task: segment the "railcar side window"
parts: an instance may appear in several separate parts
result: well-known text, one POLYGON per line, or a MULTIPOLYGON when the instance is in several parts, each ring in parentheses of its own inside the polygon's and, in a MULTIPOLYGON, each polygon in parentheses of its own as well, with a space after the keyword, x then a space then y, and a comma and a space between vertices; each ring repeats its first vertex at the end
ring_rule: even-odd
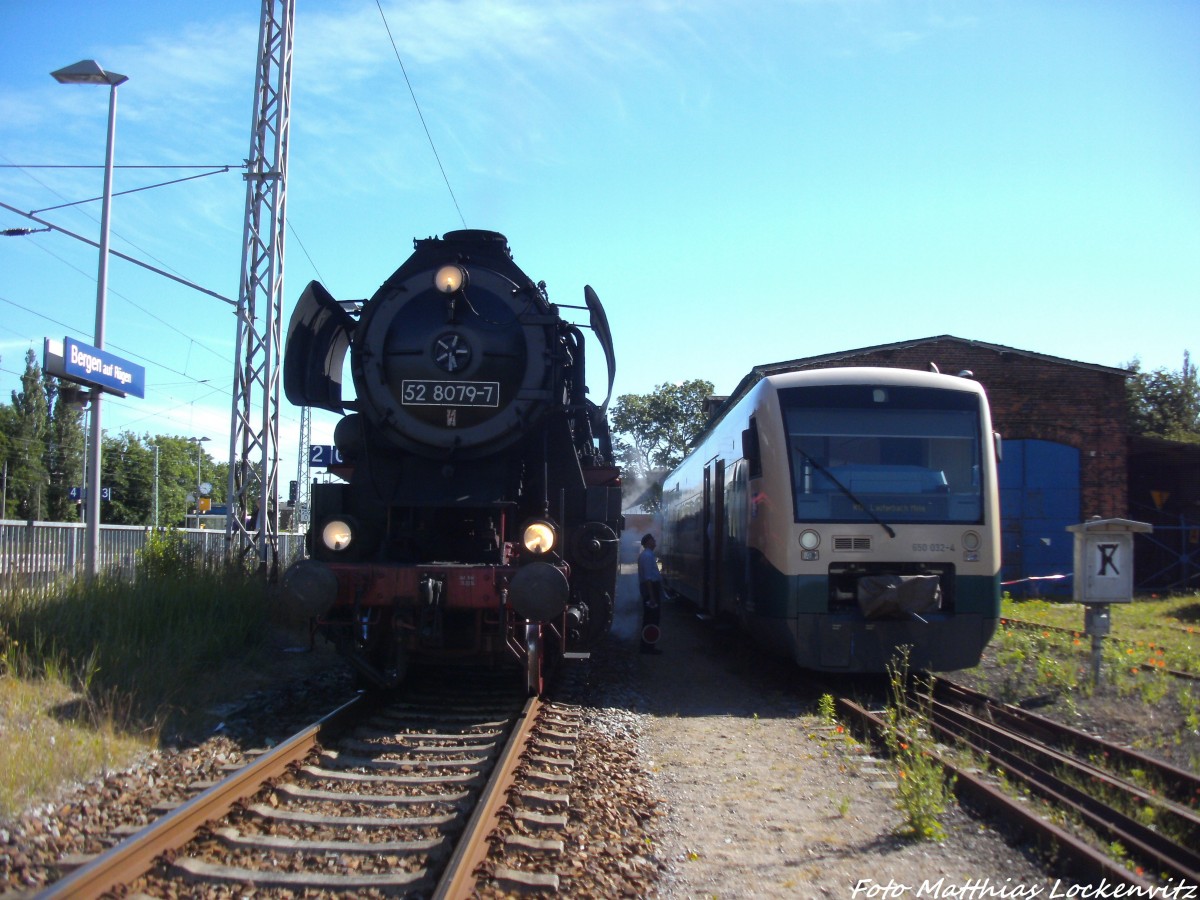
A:
POLYGON ((780 393, 789 445, 796 521, 871 521, 869 513, 891 522, 979 522, 982 516, 980 421, 977 396, 969 392, 890 386, 884 391, 865 384, 790 389, 780 393))
POLYGON ((762 476, 762 467, 757 420, 752 416, 749 420, 749 427, 742 432, 742 453, 748 464, 748 475, 753 478, 762 476))

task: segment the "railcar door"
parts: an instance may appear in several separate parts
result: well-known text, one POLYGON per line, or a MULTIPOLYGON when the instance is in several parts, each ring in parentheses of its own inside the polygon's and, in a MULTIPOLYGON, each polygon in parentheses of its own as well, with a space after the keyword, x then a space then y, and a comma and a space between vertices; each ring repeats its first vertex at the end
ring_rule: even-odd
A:
POLYGON ((703 592, 702 605, 705 612, 715 615, 719 610, 722 591, 722 561, 724 557, 724 527, 725 461, 717 458, 706 465, 704 472, 703 545, 703 592))

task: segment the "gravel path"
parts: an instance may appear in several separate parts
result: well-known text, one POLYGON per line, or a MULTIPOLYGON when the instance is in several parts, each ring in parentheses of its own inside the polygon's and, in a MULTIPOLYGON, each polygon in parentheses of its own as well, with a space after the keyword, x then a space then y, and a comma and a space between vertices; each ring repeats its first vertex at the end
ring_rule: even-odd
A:
POLYGON ((658 893, 662 898, 755 897, 837 897, 888 900, 920 896, 955 897, 954 890, 976 890, 975 897, 989 896, 987 888, 1049 892, 1055 881, 1039 860, 1009 843, 991 827, 955 807, 944 819, 948 837, 940 842, 914 841, 898 836, 904 820, 895 803, 892 767, 815 715, 816 698, 795 665, 765 657, 735 633, 698 620, 683 602, 664 605, 662 656, 636 653, 637 605, 635 575, 622 574, 613 643, 597 700, 607 706, 633 711, 641 764, 660 803, 658 822, 651 833, 663 871, 658 893))

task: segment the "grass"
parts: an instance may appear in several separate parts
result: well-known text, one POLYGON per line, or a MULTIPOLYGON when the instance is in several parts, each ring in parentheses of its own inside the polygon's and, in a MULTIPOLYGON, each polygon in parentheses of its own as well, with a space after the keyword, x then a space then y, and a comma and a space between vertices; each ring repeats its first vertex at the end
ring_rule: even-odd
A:
MULTIPOLYGON (((1135 602, 1110 605, 1111 639, 1104 643, 1121 643, 1122 662, 1145 662, 1154 667, 1200 673, 1200 594, 1166 597, 1153 594, 1136 598, 1135 602)), ((1002 616, 1075 630, 1081 645, 1090 652, 1090 639, 1084 633, 1084 609, 1081 603, 1040 600, 1015 600, 1006 595, 1002 607, 1002 616)))
MULTIPOLYGON (((1037 713, 1104 733, 1111 725, 1118 742, 1160 756, 1185 769, 1200 769, 1200 682, 1171 675, 1172 670, 1200 674, 1200 593, 1171 596, 1139 596, 1131 603, 1110 605, 1111 633, 1102 640, 1099 680, 1092 679, 1092 637, 1084 632, 1084 606, 1071 601, 1003 599, 1002 615, 1011 621, 1000 626, 980 668, 951 676, 1007 701, 1035 707, 1037 713)), ((1188 844, 1195 844, 1196 833, 1181 825, 1156 798, 1164 791, 1147 772, 1137 768, 1121 770, 1110 767, 1105 759, 1094 759, 1094 764, 1142 788, 1150 797, 1126 806, 1124 812, 1150 828, 1188 844)), ((1046 804, 1044 813, 1057 823, 1088 830, 1055 804, 1046 804)), ((1136 868, 1130 851, 1116 843, 1103 848, 1115 861, 1136 868)), ((1085 792, 1103 795, 1100 784, 1089 780, 1076 786, 1085 792)))
POLYGON ((138 753, 159 743, 167 727, 181 727, 222 689, 213 677, 227 659, 254 653, 262 644, 267 618, 267 591, 253 576, 239 570, 205 571, 185 543, 169 535, 153 538, 141 556, 133 584, 116 578, 77 579, 48 594, 7 590, 0 599, 0 774, 0 817, 8 818, 33 800, 46 797, 55 785, 126 764, 138 753))
MULTIPOLYGON (((1110 605, 1111 633, 1101 641, 1100 678, 1104 689, 1151 706, 1176 692, 1194 727, 1200 724, 1200 697, 1194 697, 1189 684, 1170 677, 1169 670, 1200 674, 1200 595, 1161 597, 1151 595, 1127 604, 1110 605)), ((1012 620, 999 626, 992 647, 1001 674, 987 686, 1002 699, 1012 701, 1038 694, 1061 697, 1068 705, 1093 695, 1099 686, 1093 682, 1092 637, 1084 632, 1084 607, 1078 603, 1041 600, 1018 601, 1006 596, 1002 605, 1002 617, 1012 620), (1030 622, 1047 628, 1026 627, 1030 622)))
POLYGON ((7 675, 0 676, 0 773, 0 819, 9 819, 34 802, 53 796, 60 786, 91 778, 96 772, 119 769, 154 746, 156 734, 123 732, 108 716, 78 718, 80 694, 68 684, 57 678, 25 679, 7 675))

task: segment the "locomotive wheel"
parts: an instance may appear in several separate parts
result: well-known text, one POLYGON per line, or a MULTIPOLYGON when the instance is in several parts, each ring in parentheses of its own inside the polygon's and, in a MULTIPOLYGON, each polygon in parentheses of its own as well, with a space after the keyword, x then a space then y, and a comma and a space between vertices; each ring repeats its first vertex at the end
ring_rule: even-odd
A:
POLYGON ((525 628, 526 664, 526 687, 528 696, 540 696, 544 690, 543 670, 544 640, 541 623, 526 622, 525 628))

